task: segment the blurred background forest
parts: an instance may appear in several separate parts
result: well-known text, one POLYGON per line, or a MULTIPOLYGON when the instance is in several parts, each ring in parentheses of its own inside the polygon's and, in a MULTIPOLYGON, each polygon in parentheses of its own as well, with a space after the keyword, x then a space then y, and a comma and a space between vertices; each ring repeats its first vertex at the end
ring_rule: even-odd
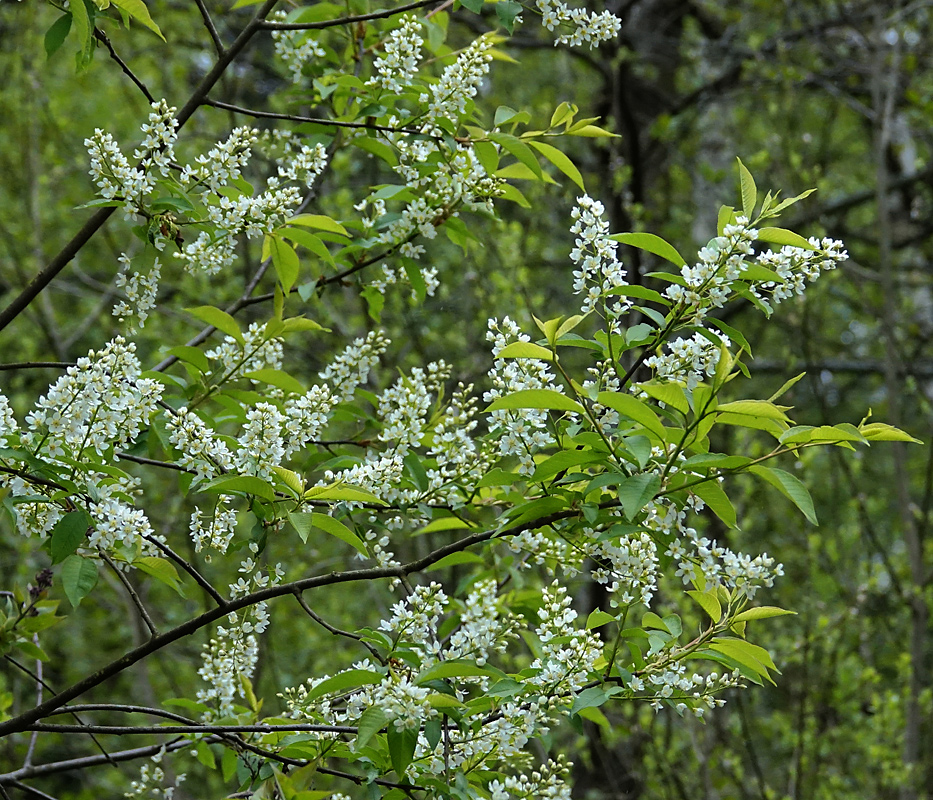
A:
MULTIPOLYGON (((528 110, 540 128, 560 101, 573 103, 619 137, 563 142, 584 175, 589 194, 607 204, 614 232, 646 230, 664 236, 688 256, 714 235, 718 206, 736 202, 735 155, 741 156, 761 186, 791 195, 817 187, 781 224, 807 235, 830 235, 846 242, 851 260, 795 302, 784 304, 768 326, 754 309, 726 307, 723 320, 740 320, 754 351, 751 396, 766 397, 794 375, 808 373, 788 395, 800 423, 858 422, 864 409, 924 440, 925 447, 892 444, 851 455, 814 448, 796 468, 812 490, 821 525, 812 528, 786 502, 750 483, 737 504, 743 530, 729 533, 711 516, 704 524, 730 546, 775 554, 787 573, 766 600, 799 613, 770 622, 771 649, 783 673, 776 685, 737 693, 704 723, 640 707, 610 714, 611 730, 586 723, 573 747, 577 796, 594 800, 832 799, 933 797, 933 694, 931 690, 931 500, 933 496, 933 24, 929 2, 802 0, 611 0, 601 4, 624 19, 619 41, 594 51, 556 49, 535 24, 519 28, 504 50, 522 66, 498 61, 479 104, 528 110)), ((75 76, 73 53, 67 46, 47 60, 42 38, 59 13, 47 3, 1 3, 0 11, 0 305, 5 305, 61 247, 91 212, 74 210, 92 197, 84 141, 98 126, 134 143, 149 102, 99 45, 91 67, 75 76)), ((441 357, 455 365, 455 378, 481 385, 490 362, 486 318, 508 314, 529 328, 532 314, 547 319, 576 307, 571 297, 569 216, 577 189, 557 174, 560 185, 521 182, 531 208, 506 204, 503 219, 463 254, 450 243, 435 242, 429 254, 442 280, 436 296, 415 304, 405 291, 388 292, 382 320, 401 366, 441 357)), ((109 311, 120 295, 114 281, 129 225, 116 216, 27 311, 30 335, 21 324, 0 334, 2 361, 73 361, 117 330, 109 311)), ((120 34, 119 53, 155 96, 179 105, 210 63, 210 46, 193 3, 172 0, 149 4, 169 44, 139 28, 120 34)), ((304 113, 318 111, 302 83, 292 85, 267 36, 251 47, 212 97, 238 106, 304 113)), ((242 272, 224 281, 162 279, 159 338, 137 336, 143 361, 158 361, 168 330, 180 344, 197 331, 175 309, 207 302, 222 307, 238 297, 259 256, 255 243, 243 243, 242 272)), ((110 649, 142 634, 128 618, 124 631, 105 626, 93 608, 81 608, 83 631, 95 649, 62 642, 45 674, 52 685, 86 672, 110 649)), ((381 181, 373 166, 340 151, 314 202, 338 218, 364 187, 381 181)), ((311 315, 347 338, 375 326, 355 285, 325 295, 311 315)), ((298 641, 293 652, 263 652, 260 669, 281 678, 328 665, 330 642, 298 641)), ((245 117, 204 107, 186 129, 183 144, 200 153, 245 117)), ((0 389, 22 409, 57 375, 57 371, 0 371, 0 389)), ((0 529, 0 583, 32 579, 37 569, 10 531, 0 529)), ((122 678, 123 688, 149 700, 180 679, 169 663, 122 678)), ((222 37, 229 41, 250 13, 209 0, 222 37)), ((286 354, 292 369, 314 375, 330 356, 316 345, 286 354)), ((462 38, 495 28, 496 18, 455 12, 462 38)), ((634 284, 654 267, 646 254, 628 250, 623 256, 634 284)), ((61 797, 101 797, 98 792, 62 777, 61 797)), ((0 668, 0 690, 33 691, 0 668)), ((330 556, 323 547, 288 557, 319 564, 330 556)), ((594 588, 580 584, 580 607, 600 602, 594 588)), ((181 523, 189 513, 182 498, 165 495, 181 523)), ((338 620, 346 601, 336 590, 328 597, 338 620)), ((126 778, 114 770, 111 797, 124 790, 126 778)), ((288 609, 274 609, 274 625, 289 626, 288 609)))

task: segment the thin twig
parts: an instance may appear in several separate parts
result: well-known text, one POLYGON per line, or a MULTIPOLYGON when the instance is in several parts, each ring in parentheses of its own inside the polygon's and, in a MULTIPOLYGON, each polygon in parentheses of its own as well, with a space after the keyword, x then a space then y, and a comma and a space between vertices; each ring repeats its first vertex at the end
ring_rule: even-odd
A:
POLYGON ((174 470, 194 474, 194 471, 186 468, 178 464, 137 456, 124 452, 117 452, 116 456, 121 459, 131 461, 139 464, 174 470))
POLYGON ((25 362, 16 362, 5 364, 0 364, 0 371, 27 369, 49 368, 56 369, 65 369, 75 366, 75 363, 71 362, 43 361, 27 361, 25 362))
POLYGON ((173 551, 170 547, 153 536, 149 535, 142 535, 142 538, 154 545, 178 564, 186 572, 213 598, 220 608, 226 608, 227 602, 219 592, 186 560, 173 551))
POLYGON ((299 723, 292 725, 266 724, 244 725, 151 725, 129 726, 99 725, 75 725, 42 723, 31 725, 29 730, 42 732, 73 733, 92 732, 96 734, 126 735, 177 734, 204 733, 213 734, 236 733, 310 732, 324 733, 357 734, 357 728, 352 726, 335 726, 299 723))
POLYGON ((129 67, 116 52, 107 35, 95 27, 94 32, 94 37, 106 47, 112 59, 119 65, 121 69, 140 90, 144 95, 150 104, 154 103, 155 99, 143 82, 133 72, 129 67))
POLYGON ((439 0, 417 0, 402 6, 362 15, 349 16, 337 19, 306 23, 292 23, 264 21, 260 23, 261 27, 268 30, 318 30, 368 21, 392 17, 407 11, 425 7, 441 1, 439 0))
POLYGON ((363 122, 356 122, 340 121, 274 112, 260 111, 206 98, 203 102, 203 105, 257 118, 272 119, 341 128, 358 129, 364 129, 395 133, 406 133, 416 135, 421 135, 422 131, 401 127, 385 126, 363 122))
POLYGON ((365 641, 361 635, 348 631, 341 630, 329 624, 315 612, 311 608, 304 599, 301 593, 296 592, 294 596, 299 604, 308 615, 316 622, 333 635, 340 636, 360 642, 380 664, 384 664, 385 660, 373 646, 369 642, 365 641))
POLYGON ((99 548, 99 553, 102 558, 116 575, 126 590, 144 623, 149 630, 151 636, 156 636, 158 631, 149 614, 138 595, 135 589, 129 581, 125 574, 120 570, 107 553, 99 548))
MULTIPOLYGON (((106 207, 97 211, 59 252, 0 313, 0 330, 5 329, 52 281, 102 227, 115 211, 115 207, 106 207)), ((236 39, 205 76, 176 116, 177 124, 176 130, 180 130, 200 106, 202 101, 216 84, 229 66, 259 30, 264 19, 275 7, 277 0, 266 0, 236 39)))
POLYGON ((19 781, 11 781, 10 785, 21 790, 31 797, 35 797, 41 800, 58 800, 57 798, 19 781))
MULTIPOLYGON (((36 686, 37 704, 41 704, 43 700, 43 689, 45 685, 42 675, 42 663, 41 659, 36 659, 36 686)), ((33 757, 38 736, 37 730, 31 736, 23 762, 24 767, 30 765, 33 757)), ((38 635, 33 633, 33 642, 38 648, 38 635)))
POLYGON ((224 47, 222 41, 206 6, 203 0, 195 0, 200 12, 205 26, 213 43, 218 56, 222 57, 224 53, 224 47))

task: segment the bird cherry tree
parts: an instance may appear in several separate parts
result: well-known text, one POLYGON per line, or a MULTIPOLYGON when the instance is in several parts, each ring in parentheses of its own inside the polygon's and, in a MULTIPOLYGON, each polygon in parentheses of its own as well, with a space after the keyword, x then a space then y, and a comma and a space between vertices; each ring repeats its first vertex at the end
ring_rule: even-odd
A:
MULTIPOLYGON (((118 296, 110 329, 25 408, 0 395, 0 486, 4 537, 21 537, 46 566, 30 582, 0 586, 0 643, 8 672, 0 702, 0 731, 19 760, 0 773, 3 795, 48 796, 32 785, 48 776, 125 765, 125 797, 178 797, 196 783, 258 798, 430 797, 492 798, 570 797, 569 761, 554 733, 583 719, 607 725, 602 707, 634 703, 702 719, 724 703, 727 691, 774 679, 765 618, 791 613, 759 602, 783 569, 772 555, 742 553, 703 534, 702 515, 714 515, 727 530, 740 525, 729 494, 740 474, 763 479, 816 523, 806 486, 780 464, 812 446, 850 448, 910 437, 882 423, 797 426, 780 399, 792 381, 765 400, 742 393, 751 344, 716 314, 728 304, 751 303, 767 317, 847 257, 841 241, 805 238, 771 223, 804 197, 759 196, 752 174, 739 162, 740 204, 721 208, 713 237, 693 258, 649 232, 611 232, 602 203, 586 194, 583 175, 561 148, 572 137, 611 137, 567 99, 543 122, 522 109, 484 107, 483 94, 516 26, 542 25, 542 34, 567 47, 594 47, 619 33, 619 19, 554 0, 312 4, 239 1, 252 15, 226 43, 203 2, 197 4, 216 58, 187 102, 153 98, 136 142, 122 144, 103 126, 86 140, 93 214, 55 259, 0 310, 0 326, 28 335, 22 314, 109 220, 127 246, 112 268, 118 296), (460 273, 435 255, 439 234, 458 247, 489 235, 504 203, 528 204, 516 181, 553 181, 551 173, 577 186, 580 195, 565 216, 575 244, 566 254, 566 279, 579 303, 523 322, 503 312, 488 322, 487 375, 471 384, 456 363, 427 362, 393 375, 381 366, 396 345, 379 325, 389 295, 402 293, 420 304, 460 273), (70 684, 49 691, 41 677, 46 650, 101 594, 125 592, 147 638, 70 684), (249 43, 270 37, 283 80, 317 116, 226 104, 212 95, 249 43), (261 650, 297 647, 277 635, 272 609, 287 602, 304 619, 309 642, 322 631, 341 643, 326 669, 279 684, 254 680, 261 650), (242 267, 243 241, 263 248, 237 300, 183 309, 205 327, 187 342, 159 334, 160 285, 168 275, 225 290, 242 267), (110 694, 107 684, 140 662, 161 658, 195 634, 205 637, 198 663, 172 662, 199 689, 149 706, 110 694), (32 756, 45 737, 126 736, 123 747, 38 764, 32 756), (205 106, 221 107, 248 120, 210 147, 185 140, 184 127, 205 106), (344 338, 324 301, 334 291, 353 292, 364 301, 371 325, 344 338), (760 455, 711 450, 720 426, 748 429, 772 442, 760 455), (288 350, 312 339, 333 356, 315 375, 288 366, 288 350), (620 260, 619 245, 642 249, 665 267, 634 280, 620 260), (339 567, 315 569, 292 555, 328 539, 341 556, 339 567), (345 593, 348 630, 329 621, 317 598, 336 585, 345 593), (582 614, 574 596, 587 581, 602 585, 606 603, 582 614), (181 525, 151 487, 166 481, 187 511, 181 525), (158 359, 145 363, 136 346, 142 335, 163 342, 158 359), (344 178, 360 163, 377 177, 364 185, 344 178), (361 600, 363 588, 387 598, 386 613, 361 600), (146 599, 164 584, 158 608, 146 599)), ((162 33, 140 0, 70 0, 45 36, 48 50, 75 45, 79 70, 94 56, 119 21, 162 33)), ((122 70, 148 95, 144 83, 121 61, 122 70)))

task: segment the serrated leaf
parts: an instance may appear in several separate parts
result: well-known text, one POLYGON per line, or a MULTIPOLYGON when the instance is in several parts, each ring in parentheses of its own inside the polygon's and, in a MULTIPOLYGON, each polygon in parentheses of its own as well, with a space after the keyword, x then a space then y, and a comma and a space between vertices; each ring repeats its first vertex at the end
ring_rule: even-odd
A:
POLYGON ((769 402, 773 402, 782 396, 799 381, 806 375, 806 371, 788 380, 773 394, 768 399, 769 402))
POLYGON ((350 234, 342 224, 325 215, 302 214, 294 217, 286 221, 287 225, 308 227, 344 236, 350 238, 350 234))
POLYGON ((180 582, 180 577, 174 565, 164 558, 152 556, 144 556, 133 561, 133 566, 168 586, 181 596, 186 597, 180 582))
POLYGON ((489 139, 498 144, 506 150, 520 162, 524 164, 539 180, 542 176, 541 168, 531 149, 522 141, 518 138, 509 134, 498 132, 493 132, 489 134, 489 139))
POLYGON ((381 708, 377 706, 373 706, 364 711, 357 724, 357 735, 355 743, 357 750, 365 746, 372 738, 377 733, 388 724, 388 717, 385 711, 381 708))
POLYGON ((640 424, 647 430, 663 441, 665 437, 665 428, 659 417, 647 404, 630 394, 622 392, 600 392, 596 399, 598 403, 614 410, 629 419, 640 424))
POLYGON ((499 0, 495 8, 498 19, 502 24, 510 35, 513 33, 514 23, 517 16, 522 12, 522 5, 514 0, 499 0))
POLYGON ((288 393, 297 394, 305 394, 306 390, 302 383, 289 374, 279 369, 265 368, 244 373, 243 377, 252 380, 267 384, 279 388, 288 393))
POLYGON ((660 488, 660 477, 653 473, 642 473, 627 478, 618 485, 618 495, 627 519, 632 520, 639 511, 651 500, 655 497, 660 488))
POLYGON ((761 477, 776 488, 796 505, 808 520, 815 525, 819 524, 815 512, 811 496, 805 485, 793 475, 783 470, 757 465, 749 467, 749 471, 761 477))
POLYGON ((86 539, 88 531, 93 523, 87 512, 82 509, 70 512, 58 520, 52 531, 50 545, 50 553, 53 565, 61 562, 76 551, 86 539))
POLYGON ((510 410, 526 408, 567 411, 584 414, 584 409, 579 403, 556 391, 547 389, 533 389, 531 390, 521 390, 499 398, 487 407, 486 411, 510 410))
POLYGON ((870 441, 898 441, 922 444, 922 441, 895 427, 884 423, 870 423, 859 427, 860 432, 864 438, 870 441))
POLYGON ((542 346, 529 342, 518 341, 510 343, 496 354, 496 359, 521 358, 532 358, 541 360, 554 361, 554 353, 550 350, 542 346))
POLYGON ((336 501, 368 503, 380 505, 385 505, 384 501, 369 491, 352 486, 340 484, 312 487, 305 492, 303 499, 308 500, 312 499, 336 501))
POLYGON ((198 306, 184 309, 198 319, 214 327, 233 338, 240 344, 244 344, 244 338, 237 322, 230 314, 218 308, 211 306, 198 306))
POLYGON ((735 217, 734 208, 729 206, 721 206, 718 213, 717 224, 717 231, 719 236, 722 236, 725 226, 731 224, 734 220, 735 217))
POLYGON ((690 407, 682 386, 672 383, 650 383, 638 384, 638 388, 644 391, 651 397, 685 414, 689 413, 690 407))
POLYGON ((582 175, 578 169, 573 163, 569 157, 557 148, 545 143, 534 140, 530 140, 529 144, 538 151, 551 163, 559 170, 570 179, 583 191, 585 191, 585 187, 582 175))
POLYGON ((757 201, 757 188, 753 177, 750 172, 738 157, 737 159, 739 170, 743 212, 746 217, 751 221, 757 201))
POLYGON ((722 617, 722 609, 720 601, 714 593, 691 590, 686 593, 696 601, 712 620, 714 623, 718 623, 722 617))
POLYGON ((609 695, 599 686, 586 688, 578 695, 574 699, 570 712, 571 715, 577 714, 583 709, 599 707, 609 700, 609 695))
POLYGON ((619 135, 610 132, 597 126, 588 124, 580 126, 572 126, 565 132, 570 135, 591 138, 619 138, 619 135))
POLYGON ((90 593, 96 585, 98 578, 98 570, 96 564, 91 560, 73 554, 64 559, 62 566, 61 578, 64 591, 67 598, 75 608, 79 605, 82 599, 90 593))
POLYGON ((680 267, 686 266, 686 261, 674 247, 662 238, 650 233, 623 233, 610 236, 609 238, 624 244, 655 254, 680 267))
POLYGON ((505 674, 500 670, 490 666, 479 666, 474 662, 463 659, 453 659, 436 663, 419 673, 415 680, 416 683, 423 684, 432 680, 466 677, 475 677, 504 678, 505 674))
POLYGON ((758 230, 758 238, 756 240, 784 246, 786 245, 801 248, 811 251, 818 250, 808 240, 798 234, 788 230, 776 227, 764 227, 758 230))
POLYGON ((393 768, 400 779, 404 779, 405 771, 411 762, 417 745, 419 733, 418 727, 400 729, 393 724, 388 726, 386 737, 391 761, 393 768))
POLYGON ((771 606, 763 606, 744 610, 732 618, 732 622, 739 622, 757 619, 763 619, 787 615, 796 615, 797 612, 787 610, 771 606))
POLYGON ((251 494, 271 502, 275 500, 275 494, 272 486, 266 481, 256 476, 244 475, 225 475, 214 479, 199 490, 206 492, 220 494, 251 494))
POLYGON ((72 27, 72 14, 66 13, 57 19, 47 31, 44 37, 44 48, 49 59, 61 46, 67 37, 72 27))
POLYGON ((362 686, 381 682, 384 676, 380 673, 372 670, 358 669, 349 669, 323 681, 308 690, 307 701, 315 700, 326 695, 342 692, 352 689, 354 690, 362 686))
POLYGON ((737 524, 736 513, 732 504, 717 480, 710 480, 691 486, 690 490, 696 495, 730 528, 735 528, 737 524))
POLYGON ((594 609, 587 618, 585 627, 588 631, 600 627, 609 623, 618 621, 614 616, 600 609, 594 609))
POLYGON ((267 239, 273 264, 278 278, 284 292, 288 293, 294 285, 300 272, 300 263, 297 254, 293 248, 281 238, 271 234, 267 239))
POLYGON ((559 452, 549 457, 539 464, 531 477, 532 481, 542 481, 574 466, 606 461, 606 455, 589 450, 569 450, 559 452))
POLYGON ((316 512, 310 514, 312 525, 341 540, 349 544, 362 554, 368 557, 369 554, 362 540, 350 529, 340 521, 328 515, 316 512))
POLYGON ((191 364, 195 367, 202 373, 206 373, 210 372, 210 363, 203 351, 196 347, 188 346, 176 346, 168 350, 167 354, 175 357, 184 362, 191 364))
POLYGON ((145 4, 140 0, 111 0, 112 4, 154 32, 165 42, 165 39, 157 24, 153 21, 145 4))

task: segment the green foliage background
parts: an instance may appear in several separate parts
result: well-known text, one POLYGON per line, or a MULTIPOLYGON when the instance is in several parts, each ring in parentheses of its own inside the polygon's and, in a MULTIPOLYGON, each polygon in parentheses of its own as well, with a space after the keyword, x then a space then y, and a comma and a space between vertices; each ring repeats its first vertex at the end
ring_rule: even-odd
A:
MULTIPOLYGON (((596 51, 564 52, 527 24, 506 50, 520 65, 498 61, 482 104, 528 110, 542 128, 558 103, 573 102, 620 138, 575 140, 569 147, 589 190, 609 207, 613 231, 650 230, 680 244, 702 245, 714 233, 716 208, 735 197, 733 155, 739 154, 763 186, 783 187, 787 194, 819 187, 786 226, 807 235, 832 235, 846 242, 852 259, 765 326, 742 308, 726 309, 725 319, 747 331, 756 356, 750 363, 756 395, 766 397, 788 378, 807 370, 788 398, 801 424, 858 423, 864 408, 931 444, 933 208, 931 22, 925 3, 636 0, 606 4, 625 20, 619 43, 596 51)), ((767 601, 800 613, 771 622, 771 649, 783 673, 776 686, 738 693, 704 724, 644 708, 610 715, 611 730, 587 722, 575 735, 577 792, 593 800, 756 798, 763 800, 933 796, 930 605, 932 448, 925 448, 876 447, 844 459, 833 449, 808 451, 796 468, 812 490, 822 525, 809 527, 786 502, 750 483, 737 505, 743 528, 728 545, 777 554, 788 572, 767 601)), ((47 3, 0 3, 0 291, 6 301, 57 252, 89 212, 73 210, 91 194, 83 140, 99 126, 131 142, 149 104, 98 45, 91 64, 76 74, 70 45, 46 59, 42 38, 59 13, 47 3)), ((399 368, 441 357, 461 368, 460 380, 479 382, 488 367, 485 320, 506 311, 529 328, 532 314, 546 320, 573 306, 566 255, 573 242, 566 223, 577 189, 559 173, 554 184, 520 183, 531 208, 513 207, 465 252, 438 240, 430 255, 443 281, 437 297, 416 305, 403 290, 389 293, 383 314, 399 368)), ((29 311, 30 336, 0 333, 3 361, 72 360, 111 335, 112 282, 126 222, 116 216, 29 311)), ((108 29, 118 51, 155 97, 184 98, 204 72, 208 44, 193 3, 152 3, 166 43, 135 24, 130 32, 108 29)), ((57 641, 45 679, 63 686, 145 634, 134 626, 112 627, 112 609, 89 607, 70 622, 71 639, 57 641)), ((266 38, 223 80, 218 96, 233 104, 286 110, 309 102, 279 74, 266 38)), ((288 684, 350 662, 327 638, 298 639, 291 648, 263 651, 258 683, 288 684)), ((179 342, 196 332, 173 308, 235 300, 243 280, 210 284, 189 278, 163 282, 159 329, 179 342)), ((203 636, 113 683, 114 694, 138 693, 141 699, 193 693, 179 682, 172 660, 197 661, 203 636)), ((338 213, 380 177, 338 157, 318 197, 321 213, 338 213)), ((349 337, 376 325, 350 286, 325 296, 326 324, 349 337)), ((16 536, 0 530, 0 587, 30 580, 41 567, 16 536)), ((126 788, 123 774, 98 772, 93 786, 52 780, 43 785, 54 797, 113 797, 126 788)), ((202 151, 241 119, 205 107, 187 128, 185 140, 202 151)), ((55 373, 0 372, 0 388, 16 405, 39 393, 55 373)), ((292 373, 312 377, 331 356, 317 342, 287 353, 292 373)), ((276 555, 319 568, 338 557, 325 545, 276 555)), ((226 38, 250 13, 208 2, 226 38)), ((337 586, 322 597, 330 619, 351 619, 346 593, 337 586)), ((651 256, 629 249, 624 256, 631 280, 653 268, 651 256)), ((82 743, 64 739, 40 755, 46 760, 87 753, 82 743)), ((165 486, 164 501, 182 527, 190 509, 165 486)), ((157 359, 162 342, 148 339, 138 336, 143 363, 157 359)), ((295 622, 292 609, 276 605, 273 622, 280 633, 295 622)), ((497 24, 491 11, 479 17, 460 12, 477 33, 497 24)), ((388 598, 374 591, 356 601, 385 613, 388 598)), ((155 586, 150 600, 171 609, 168 588, 155 586)), ((598 605, 596 590, 581 588, 581 604, 598 605)), ((705 523, 711 536, 727 538, 712 515, 705 523)), ((243 244, 244 271, 260 255, 243 244)), ((755 455, 755 436, 742 451, 755 455)))

